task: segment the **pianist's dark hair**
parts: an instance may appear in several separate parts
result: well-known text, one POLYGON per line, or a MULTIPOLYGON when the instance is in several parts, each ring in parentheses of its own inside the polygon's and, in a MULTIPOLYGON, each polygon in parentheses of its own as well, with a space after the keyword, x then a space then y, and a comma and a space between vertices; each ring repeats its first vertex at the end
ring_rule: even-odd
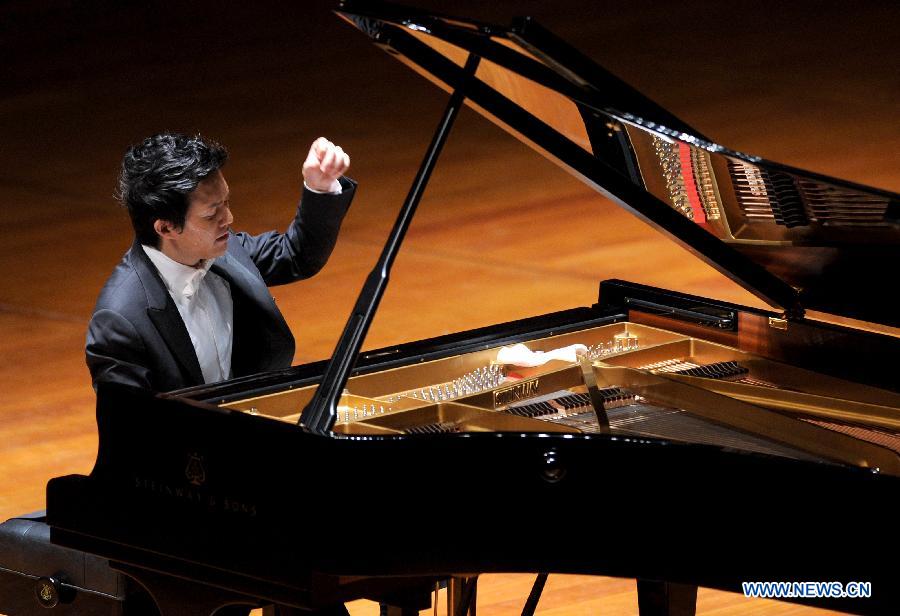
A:
POLYGON ((159 238, 153 226, 157 219, 165 220, 180 228, 184 225, 189 202, 188 196, 202 180, 223 166, 228 157, 227 150, 215 141, 205 139, 198 135, 192 137, 177 133, 160 133, 130 147, 124 156, 118 182, 117 198, 128 210, 137 240, 143 244, 159 248, 159 238))

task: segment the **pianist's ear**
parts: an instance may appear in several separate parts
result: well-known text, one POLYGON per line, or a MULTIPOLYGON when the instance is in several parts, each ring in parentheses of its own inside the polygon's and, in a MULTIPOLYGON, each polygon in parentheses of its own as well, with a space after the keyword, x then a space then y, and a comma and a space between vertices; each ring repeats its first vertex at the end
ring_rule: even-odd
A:
POLYGON ((175 225, 169 221, 161 219, 156 219, 153 224, 154 229, 160 237, 168 237, 173 234, 180 233, 180 229, 175 225))

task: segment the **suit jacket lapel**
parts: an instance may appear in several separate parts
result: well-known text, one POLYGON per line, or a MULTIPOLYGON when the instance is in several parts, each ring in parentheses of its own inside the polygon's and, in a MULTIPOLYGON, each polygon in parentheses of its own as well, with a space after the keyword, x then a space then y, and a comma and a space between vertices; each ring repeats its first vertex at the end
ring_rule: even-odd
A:
POLYGON ((261 277, 255 269, 251 269, 232 254, 228 253, 217 259, 211 270, 230 284, 234 306, 234 321, 231 371, 236 377, 271 369, 273 363, 283 361, 281 355, 288 354, 288 363, 293 355, 293 346, 273 348, 273 342, 293 339, 288 326, 261 277))
POLYGON ((181 317, 158 272, 139 244, 135 242, 129 252, 130 258, 146 292, 148 307, 148 315, 183 371, 188 376, 188 385, 201 384, 205 382, 188 332, 181 317))
POLYGON ((250 300, 256 308, 263 311, 268 322, 277 324, 278 328, 289 329, 281 313, 275 306, 272 298, 263 280, 252 272, 236 258, 227 253, 217 259, 210 270, 225 279, 232 287, 232 293, 233 297, 240 295, 250 300))

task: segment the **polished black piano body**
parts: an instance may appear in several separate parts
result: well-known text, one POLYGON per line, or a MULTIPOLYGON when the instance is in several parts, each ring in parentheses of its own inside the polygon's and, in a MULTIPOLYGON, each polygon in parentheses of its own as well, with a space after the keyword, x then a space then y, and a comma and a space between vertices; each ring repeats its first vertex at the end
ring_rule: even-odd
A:
MULTIPOLYGON (((898 196, 763 161, 715 145, 526 19, 509 29, 429 16, 389 5, 344 3, 340 13, 384 47, 451 91, 462 91, 481 111, 778 308, 768 312, 617 281, 602 282, 598 303, 573 310, 360 354, 348 386, 363 412, 348 399, 326 433, 300 428, 293 422, 326 370, 324 362, 159 396, 111 385, 98 389, 99 454, 92 474, 53 479, 48 486, 48 519, 55 542, 108 557, 159 594, 200 587, 254 600, 308 608, 365 596, 389 602, 436 579, 488 572, 566 572, 599 574, 735 590, 745 581, 871 581, 872 597, 809 601, 856 613, 898 613, 897 573, 888 563, 898 548, 892 504, 900 486, 897 451, 860 440, 860 454, 842 430, 867 425, 865 409, 880 409, 875 437, 893 438, 899 387, 894 371, 900 348, 895 337, 806 319, 806 307, 887 324, 898 324, 897 311, 876 294, 856 294, 867 280, 849 274, 862 261, 897 256, 898 196), (693 409, 732 439, 725 443, 653 436, 627 429, 590 433, 542 423, 547 429, 517 429, 488 389, 438 399, 417 397, 417 386, 450 381, 458 372, 435 378, 444 366, 475 366, 504 345, 604 340, 602 332, 648 336, 651 349, 602 355, 597 372, 668 381, 628 358, 658 347, 693 349, 672 357, 727 353, 777 374, 779 365, 809 378, 810 391, 787 385, 777 413, 759 409, 762 424, 795 427, 803 439, 771 426, 745 442, 729 416, 693 409), (566 98, 586 128, 586 141, 524 108, 529 99, 490 88, 490 74, 467 74, 458 53, 489 59, 489 69, 523 75, 548 93, 566 98), (379 416, 401 400, 431 418, 466 417, 458 433, 416 434, 379 416), (826 398, 844 384, 851 390, 850 416, 826 398), (802 407, 795 422, 782 414, 798 398, 802 407), (819 448, 816 435, 835 440, 835 449, 819 448), (811 416, 831 428, 810 426, 811 416), (700 184, 712 174, 719 183, 700 184)), ((699 392, 697 400, 734 402, 699 392)), ((399 406, 384 417, 403 417, 399 406)))
MULTIPOLYGON (((131 388, 109 386, 98 392, 98 418, 101 440, 97 464, 91 475, 55 478, 47 491, 54 540, 127 563, 284 604, 317 605, 342 597, 356 598, 350 580, 503 571, 581 572, 696 584, 739 591, 741 581, 776 580, 872 581, 873 598, 835 600, 833 607, 863 613, 892 613, 898 604, 894 571, 883 560, 896 546, 892 505, 900 479, 869 470, 819 462, 792 460, 702 445, 600 435, 483 433, 400 436, 327 437, 301 432, 296 426, 175 396, 159 398, 131 388)), ((570 331, 640 316, 623 306, 600 305, 374 352, 357 367, 362 374, 547 334, 570 331)), ((254 385, 278 389, 314 382, 318 364, 255 380, 208 387, 200 398, 222 401, 254 385)), ((657 304, 665 292, 611 281, 604 286, 612 295, 657 304)), ((811 361, 845 348, 828 348, 829 336, 842 343, 854 332, 816 327, 820 339, 811 361)), ((731 311, 735 308, 694 299, 690 306, 731 311)), ((670 293, 671 305, 687 305, 691 298, 670 293)))

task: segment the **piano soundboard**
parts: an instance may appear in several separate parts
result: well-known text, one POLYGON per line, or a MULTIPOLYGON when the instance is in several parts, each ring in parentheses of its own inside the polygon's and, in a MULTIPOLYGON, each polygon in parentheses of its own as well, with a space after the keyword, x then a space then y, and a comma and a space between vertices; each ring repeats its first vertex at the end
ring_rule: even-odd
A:
MULTIPOLYGON (((728 346, 658 328, 632 323, 618 323, 526 342, 529 351, 539 353, 580 344, 574 361, 552 359, 539 366, 520 366, 499 361, 501 346, 351 378, 339 405, 334 434, 347 436, 487 432, 606 433, 624 438, 653 438, 718 446, 797 459, 845 462, 900 473, 897 457, 900 447, 900 394, 855 383, 756 356, 728 346), (585 363, 605 382, 596 387, 602 408, 596 410, 582 371, 585 363)), ((309 386, 228 402, 224 407, 295 424, 316 387, 309 386)))

